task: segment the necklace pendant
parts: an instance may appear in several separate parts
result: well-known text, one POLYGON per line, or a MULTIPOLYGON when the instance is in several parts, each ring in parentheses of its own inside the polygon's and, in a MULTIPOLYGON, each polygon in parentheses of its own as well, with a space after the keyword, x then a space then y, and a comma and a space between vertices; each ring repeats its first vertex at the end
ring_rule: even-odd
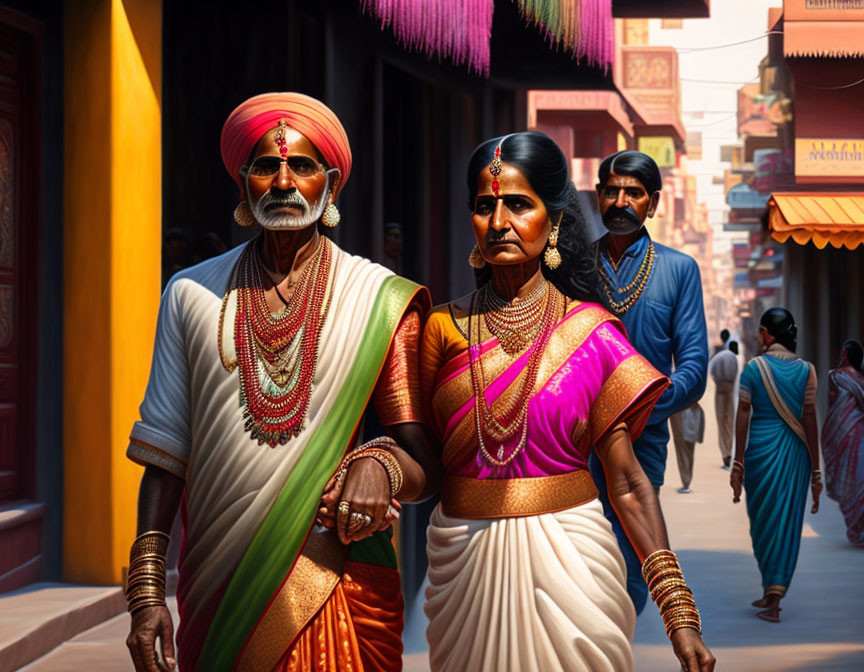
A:
POLYGON ((498 461, 499 460, 503 460, 504 456, 504 446, 500 444, 497 456, 498 461))

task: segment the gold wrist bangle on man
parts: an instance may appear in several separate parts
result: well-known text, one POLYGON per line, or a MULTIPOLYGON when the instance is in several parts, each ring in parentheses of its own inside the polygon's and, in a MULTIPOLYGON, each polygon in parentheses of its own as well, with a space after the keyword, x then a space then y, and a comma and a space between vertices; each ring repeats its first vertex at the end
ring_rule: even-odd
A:
POLYGON ((403 470, 395 456, 387 448, 397 447, 396 441, 388 437, 379 437, 362 445, 347 455, 341 463, 337 473, 344 474, 351 463, 359 459, 368 458, 376 460, 386 471, 389 483, 391 497, 395 497, 401 489, 404 478, 403 470))
POLYGON ((166 605, 166 558, 170 537, 166 533, 159 531, 148 531, 139 536, 132 545, 125 593, 128 611, 132 614, 146 607, 166 605))
POLYGON ((658 605, 667 635, 671 637, 676 630, 684 628, 692 628, 701 634, 701 619, 691 591, 687 585, 676 556, 671 550, 661 549, 648 556, 642 566, 642 572, 652 598, 658 605))

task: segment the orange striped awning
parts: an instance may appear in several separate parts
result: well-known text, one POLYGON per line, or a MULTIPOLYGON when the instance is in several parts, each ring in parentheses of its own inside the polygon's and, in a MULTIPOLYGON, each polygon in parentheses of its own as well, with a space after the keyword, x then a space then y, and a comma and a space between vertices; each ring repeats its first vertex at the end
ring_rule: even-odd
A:
POLYGON ((836 248, 846 247, 851 250, 864 242, 864 192, 843 192, 831 193, 797 192, 795 193, 773 193, 769 201, 770 215, 769 223, 772 237, 782 243, 786 242, 790 237, 798 244, 804 245, 811 240, 817 248, 822 249, 829 243, 836 248))

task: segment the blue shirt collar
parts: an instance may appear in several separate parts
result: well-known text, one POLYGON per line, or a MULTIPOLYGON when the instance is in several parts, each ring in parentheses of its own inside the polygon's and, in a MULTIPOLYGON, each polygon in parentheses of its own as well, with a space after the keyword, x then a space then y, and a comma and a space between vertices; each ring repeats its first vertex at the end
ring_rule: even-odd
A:
MULTIPOLYGON (((651 241, 650 235, 644 225, 642 231, 642 235, 628 247, 617 264, 620 270, 627 258, 642 257, 648 245, 651 241)), ((606 234, 601 240, 601 259, 606 269, 615 271, 609 258, 608 251, 608 237, 613 234, 606 234)))

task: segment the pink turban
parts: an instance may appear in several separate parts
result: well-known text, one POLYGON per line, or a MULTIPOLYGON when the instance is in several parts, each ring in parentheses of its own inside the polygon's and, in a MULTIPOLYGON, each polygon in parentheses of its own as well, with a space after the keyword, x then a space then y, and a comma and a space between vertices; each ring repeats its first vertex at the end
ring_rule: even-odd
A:
POLYGON ((223 162, 232 178, 242 187, 239 170, 246 163, 253 148, 262 136, 277 125, 280 119, 286 119, 289 126, 303 134, 318 150, 329 167, 339 168, 341 172, 340 189, 345 185, 351 169, 352 159, 349 141, 342 125, 331 109, 316 99, 299 93, 286 92, 261 94, 247 100, 241 104, 230 114, 223 127, 221 135, 221 151, 223 162))

